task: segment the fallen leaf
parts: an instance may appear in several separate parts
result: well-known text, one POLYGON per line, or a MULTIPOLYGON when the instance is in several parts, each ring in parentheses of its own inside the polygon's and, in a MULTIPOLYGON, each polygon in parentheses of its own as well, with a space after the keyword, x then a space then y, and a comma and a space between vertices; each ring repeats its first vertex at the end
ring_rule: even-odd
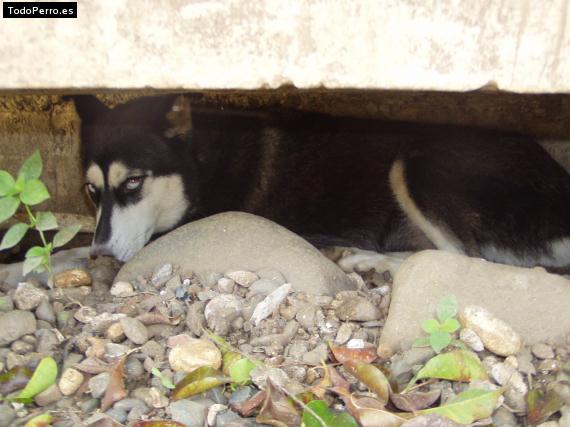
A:
POLYGON ((339 395, 345 404, 350 414, 355 417, 362 427, 398 427, 412 414, 396 414, 386 410, 384 404, 378 400, 367 396, 359 396, 349 393, 346 389, 334 387, 330 389, 339 395))
POLYGON ((178 400, 201 393, 205 391, 223 384, 231 382, 231 379, 223 375, 223 373, 209 366, 202 366, 189 374, 178 383, 173 391, 172 396, 173 400, 178 400))
POLYGON ((411 387, 417 380, 427 378, 436 378, 457 381, 487 380, 488 376, 482 364, 476 354, 472 352, 464 350, 456 350, 451 352, 440 354, 430 359, 426 364, 416 375, 410 382, 407 388, 411 387))
POLYGON ((32 370, 27 367, 21 366, 17 366, 12 368, 8 371, 0 375, 0 394, 6 395, 20 389, 24 388, 29 381, 33 373, 32 370))
POLYGON ((261 405, 266 399, 266 394, 265 389, 257 393, 249 399, 235 404, 230 404, 231 409, 238 413, 243 417, 250 417, 254 413, 255 409, 261 405))
POLYGON ((257 365, 248 358, 242 358, 233 363, 229 370, 229 374, 231 379, 234 383, 243 384, 247 383, 250 379, 250 373, 257 365))
POLYGON ((48 388, 55 383, 58 373, 57 365, 54 359, 50 357, 42 358, 24 389, 19 393, 17 397, 8 399, 23 403, 30 403, 35 396, 48 388))
POLYGON ((351 348, 345 347, 335 346, 329 342, 329 346, 335 358, 338 362, 343 363, 350 361, 355 362, 367 363, 371 363, 378 358, 377 351, 376 347, 372 345, 359 348, 351 348))
POLYGON ((51 414, 47 413, 43 413, 30 419, 24 426, 25 427, 46 427, 50 426, 53 421, 53 418, 51 414))
POLYGON ((528 418, 530 423, 534 425, 538 424, 549 417, 551 415, 560 410, 563 404, 559 394, 555 390, 551 389, 546 392, 540 389, 531 389, 527 395, 528 413, 528 418))
POLYGON ((310 392, 314 394, 318 399, 323 399, 326 393, 330 387, 336 387, 340 389, 344 389, 348 392, 350 385, 346 379, 341 375, 338 372, 333 366, 329 365, 323 365, 324 375, 322 379, 318 383, 314 385, 310 388, 310 392))
POLYGON ((125 388, 124 379, 124 367, 127 357, 125 354, 114 364, 110 372, 110 380, 101 403, 101 411, 105 411, 111 407, 116 402, 126 397, 128 393, 125 388))
POLYGON ((260 412, 256 418, 257 423, 268 424, 277 427, 297 427, 300 425, 301 419, 290 399, 268 378, 266 384, 266 397, 260 412))
POLYGON ((164 387, 168 389, 173 389, 176 387, 175 386, 170 379, 161 373, 161 372, 158 368, 154 367, 151 370, 151 374, 157 377, 161 382, 164 387))
POLYGON ((502 389, 492 390, 472 389, 461 393, 445 405, 439 407, 422 410, 418 414, 438 414, 446 417, 460 424, 470 424, 477 420, 487 418, 491 416, 503 391, 502 389))
POLYGON ((358 424, 354 418, 349 414, 347 412, 335 413, 331 411, 323 400, 314 400, 308 403, 307 403, 302 416, 303 427, 358 427, 358 424), (307 408, 313 411, 320 419, 319 421, 307 408))
POLYGON ((426 392, 411 392, 400 394, 391 394, 390 399, 394 406, 400 410, 407 412, 415 412, 419 410, 427 408, 434 404, 439 398, 441 394, 441 390, 433 390, 426 392))
POLYGON ((150 325, 161 324, 172 325, 174 326, 179 324, 181 320, 181 316, 178 316, 171 318, 159 312, 146 312, 136 317, 139 321, 145 325, 150 325))
POLYGON ((385 375, 376 367, 370 364, 364 363, 356 363, 349 361, 344 364, 345 369, 363 383, 378 396, 379 401, 385 405, 388 401, 391 391, 391 387, 389 382, 385 375))

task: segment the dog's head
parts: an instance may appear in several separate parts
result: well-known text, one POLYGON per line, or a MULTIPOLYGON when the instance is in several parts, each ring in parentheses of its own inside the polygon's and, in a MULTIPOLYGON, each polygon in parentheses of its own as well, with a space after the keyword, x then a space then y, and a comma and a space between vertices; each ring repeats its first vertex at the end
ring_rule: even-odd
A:
POLYGON ((191 125, 189 101, 185 98, 173 96, 151 97, 136 99, 111 109, 92 96, 75 96, 74 100, 77 112, 81 120, 82 157, 86 179, 86 190, 97 209, 96 219, 97 223, 92 248, 92 255, 111 255, 120 260, 126 261, 139 251, 155 234, 168 231, 179 225, 194 207, 192 183, 188 138, 191 125))

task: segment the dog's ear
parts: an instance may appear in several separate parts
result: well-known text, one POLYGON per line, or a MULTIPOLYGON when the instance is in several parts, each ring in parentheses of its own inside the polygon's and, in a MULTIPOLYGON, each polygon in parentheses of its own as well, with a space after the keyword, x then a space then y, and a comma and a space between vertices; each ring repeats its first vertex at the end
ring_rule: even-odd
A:
POLYGON ((75 95, 71 96, 65 96, 61 98, 64 100, 73 100, 75 105, 76 111, 79 117, 83 123, 91 122, 99 116, 109 110, 97 97, 90 95, 75 95))
POLYGON ((165 117, 168 123, 168 127, 164 132, 164 136, 170 139, 175 138, 180 138, 186 140, 190 134, 192 129, 192 121, 190 100, 186 96, 180 95, 175 98, 173 102, 171 102, 170 110, 166 113, 165 117))

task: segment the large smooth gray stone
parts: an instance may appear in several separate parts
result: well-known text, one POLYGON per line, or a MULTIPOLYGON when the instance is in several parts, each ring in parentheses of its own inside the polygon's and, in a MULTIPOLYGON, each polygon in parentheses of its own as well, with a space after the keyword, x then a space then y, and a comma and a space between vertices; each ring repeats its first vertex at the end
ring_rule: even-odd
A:
POLYGON ((415 339, 425 336, 420 323, 427 318, 435 318, 435 312, 438 301, 447 296, 454 295, 457 299, 460 309, 469 305, 478 305, 484 307, 497 317, 506 322, 520 335, 527 344, 546 341, 561 342, 570 331, 570 281, 561 276, 548 273, 542 268, 529 269, 494 263, 483 260, 441 251, 428 250, 418 253, 408 258, 401 266, 394 279, 393 290, 389 314, 380 341, 378 352, 383 357, 388 357, 401 348, 409 347, 415 339))
POLYGON ((235 269, 256 271, 265 268, 271 268, 280 271, 295 290, 316 294, 333 295, 342 290, 355 288, 345 273, 305 240, 276 223, 254 215, 240 212, 228 212, 211 216, 182 226, 148 245, 122 267, 115 280, 132 280, 141 275, 147 275, 156 267, 166 263, 176 264, 184 270, 191 270, 201 276, 214 272, 222 273, 235 269))

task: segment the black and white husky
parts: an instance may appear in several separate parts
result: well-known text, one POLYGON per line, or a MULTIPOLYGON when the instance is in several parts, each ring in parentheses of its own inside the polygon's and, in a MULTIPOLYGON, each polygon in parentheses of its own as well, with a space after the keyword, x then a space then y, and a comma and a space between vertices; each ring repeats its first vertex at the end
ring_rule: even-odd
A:
POLYGON ((93 254, 110 254, 121 260, 128 260, 152 238, 189 221, 223 211, 238 210, 262 215, 304 236, 318 246, 351 246, 378 251, 406 251, 435 248, 522 266, 564 267, 570 265, 570 175, 535 142, 522 136, 468 127, 390 122, 281 111, 232 111, 213 109, 190 110, 188 98, 168 96, 140 98, 110 109, 91 96, 74 97, 80 121, 87 191, 97 207, 97 226, 92 248, 93 254))

